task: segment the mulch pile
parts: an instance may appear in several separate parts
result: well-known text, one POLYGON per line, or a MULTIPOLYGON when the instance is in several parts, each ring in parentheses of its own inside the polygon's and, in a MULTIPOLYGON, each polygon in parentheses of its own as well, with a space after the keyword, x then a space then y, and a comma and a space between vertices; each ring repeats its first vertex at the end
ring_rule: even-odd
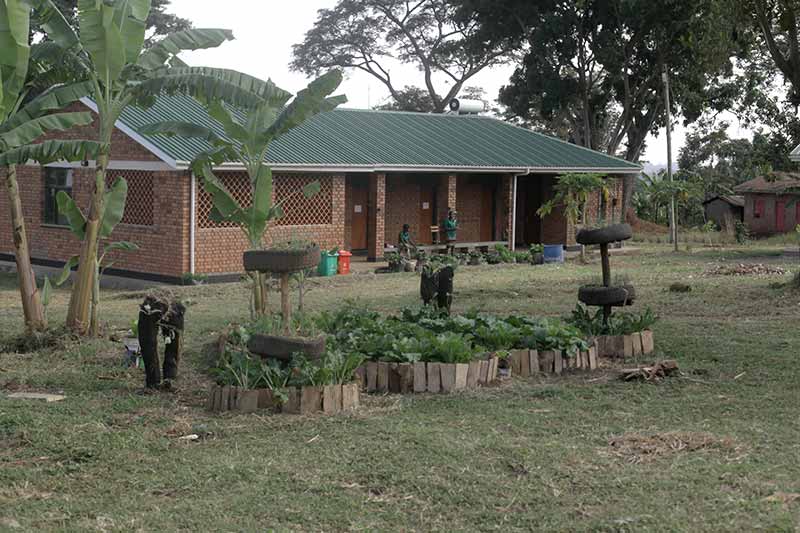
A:
POLYGON ((727 452, 739 455, 742 450, 731 438, 720 438, 706 432, 667 432, 653 434, 629 433, 611 438, 608 445, 608 453, 631 463, 642 463, 681 453, 707 451, 727 452))
POLYGON ((784 275, 789 272, 785 269, 780 267, 762 264, 763 263, 746 264, 742 263, 737 265, 718 265, 707 270, 703 275, 710 276, 761 276, 784 275))

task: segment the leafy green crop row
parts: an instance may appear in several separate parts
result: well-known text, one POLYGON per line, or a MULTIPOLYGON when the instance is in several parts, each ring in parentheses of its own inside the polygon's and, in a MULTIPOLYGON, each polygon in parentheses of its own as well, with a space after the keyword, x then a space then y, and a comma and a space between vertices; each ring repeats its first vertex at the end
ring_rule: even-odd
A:
POLYGON ((593 315, 585 306, 578 304, 571 315, 564 320, 575 327, 588 337, 611 335, 627 335, 649 329, 658 319, 649 307, 641 314, 625 312, 619 312, 612 314, 607 325, 603 320, 603 309, 598 309, 593 315))

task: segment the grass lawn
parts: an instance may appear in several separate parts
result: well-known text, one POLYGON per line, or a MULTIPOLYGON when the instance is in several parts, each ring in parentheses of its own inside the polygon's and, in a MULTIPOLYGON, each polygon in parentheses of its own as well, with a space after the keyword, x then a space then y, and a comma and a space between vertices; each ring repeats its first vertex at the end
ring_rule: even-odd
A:
MULTIPOLYGON (((638 255, 613 257, 612 271, 630 277, 639 295, 638 309, 649 304, 661 318, 655 329, 657 351, 679 362, 683 375, 653 385, 614 381, 610 372, 513 381, 507 385, 464 394, 368 397, 357 414, 328 418, 208 414, 202 409, 208 382, 201 372, 201 346, 226 324, 246 319, 247 292, 243 285, 216 285, 177 289, 188 304, 187 357, 182 366, 181 390, 176 394, 141 395, 142 371, 121 369, 121 345, 105 340, 75 343, 29 355, 0 354, 0 530, 119 531, 393 530, 444 531, 795 531, 800 529, 800 337, 800 291, 776 287, 790 276, 746 277, 702 275, 715 263, 761 262, 796 270, 799 266, 777 256, 777 248, 701 249, 672 255, 663 247, 647 247, 638 255), (16 390, 65 391, 66 401, 45 405, 5 399, 2 393, 16 390), (669 293, 666 287, 677 280, 693 286, 690 294, 669 293), (208 430, 209 438, 187 444, 179 436, 208 430)), ((578 285, 599 276, 599 262, 590 265, 485 267, 463 268, 456 273, 455 311, 476 307, 495 312, 563 316, 575 306, 578 285)), ((331 309, 350 297, 373 309, 389 312, 417 302, 418 280, 413 274, 366 275, 318 281, 307 297, 308 308, 331 309)), ((128 328, 142 294, 107 292, 101 314, 110 331, 128 328)), ((0 275, 0 335, 10 337, 21 332, 19 300, 12 277, 0 275)), ((50 310, 52 323, 62 323, 69 294, 58 291, 50 310)))

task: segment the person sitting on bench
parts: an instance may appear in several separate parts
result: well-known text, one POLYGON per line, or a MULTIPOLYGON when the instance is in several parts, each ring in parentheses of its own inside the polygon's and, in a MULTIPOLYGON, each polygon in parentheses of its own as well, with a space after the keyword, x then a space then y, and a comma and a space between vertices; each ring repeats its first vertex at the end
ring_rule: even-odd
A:
POLYGON ((410 228, 409 224, 404 224, 401 231, 398 236, 398 247, 401 256, 409 258, 412 258, 412 254, 416 254, 417 247, 410 235, 410 228))

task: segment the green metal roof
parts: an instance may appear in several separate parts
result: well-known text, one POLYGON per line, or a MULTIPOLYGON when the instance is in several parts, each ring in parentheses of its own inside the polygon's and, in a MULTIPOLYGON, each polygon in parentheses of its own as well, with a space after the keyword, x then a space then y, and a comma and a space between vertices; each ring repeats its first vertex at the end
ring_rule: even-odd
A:
MULTIPOLYGON (((355 170, 446 169, 479 171, 483 169, 505 169, 523 171, 570 171, 639 172, 641 166, 485 116, 467 116, 361 110, 341 108, 314 117, 272 143, 267 158, 274 167, 319 168, 335 167, 355 170)), ((168 120, 188 121, 210 127, 220 135, 225 135, 222 126, 209 117, 203 106, 192 98, 180 95, 159 97, 154 106, 146 110, 129 106, 121 117, 122 124, 135 131, 146 124, 168 120)), ((158 150, 181 165, 191 161, 199 152, 209 147, 205 141, 166 136, 140 136, 158 150)))

